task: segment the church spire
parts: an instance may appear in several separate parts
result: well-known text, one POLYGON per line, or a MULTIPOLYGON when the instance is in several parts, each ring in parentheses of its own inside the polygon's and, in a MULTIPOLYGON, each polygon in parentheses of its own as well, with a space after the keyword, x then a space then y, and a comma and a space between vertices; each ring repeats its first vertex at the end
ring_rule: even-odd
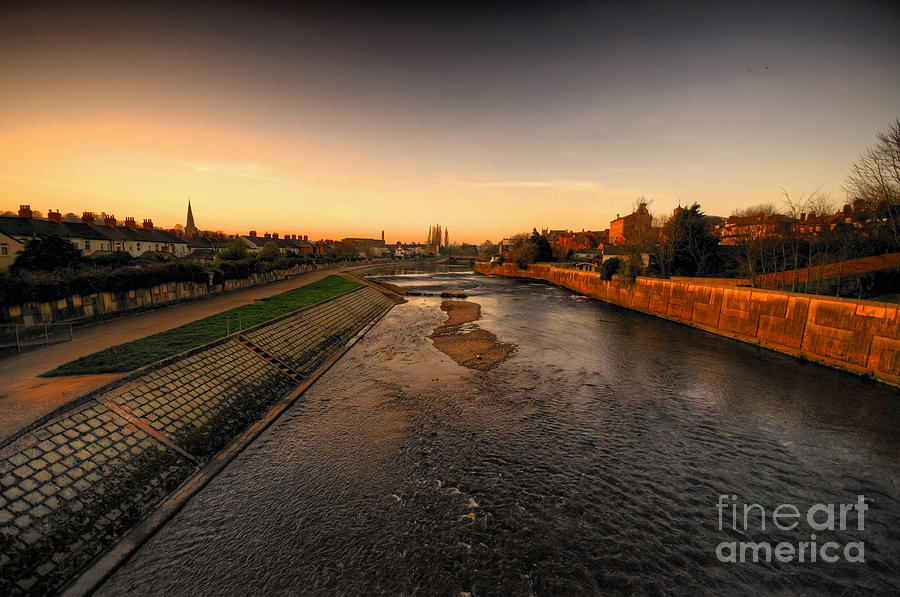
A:
POLYGON ((184 233, 186 237, 193 237, 198 235, 198 230, 195 224, 191 207, 190 198, 188 202, 187 219, 186 224, 184 229, 184 233))

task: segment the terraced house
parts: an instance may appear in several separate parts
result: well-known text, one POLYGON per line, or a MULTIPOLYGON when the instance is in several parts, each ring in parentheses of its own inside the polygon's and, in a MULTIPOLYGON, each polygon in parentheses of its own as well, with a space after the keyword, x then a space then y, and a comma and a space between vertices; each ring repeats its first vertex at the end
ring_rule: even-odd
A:
POLYGON ((125 225, 118 225, 114 216, 108 215, 98 218, 89 212, 84 212, 80 222, 64 220, 60 211, 49 211, 46 219, 35 216, 29 205, 21 205, 17 216, 0 216, 0 269, 8 269, 15 259, 16 253, 22 250, 29 240, 57 236, 71 242, 87 256, 102 251, 125 251, 136 257, 152 251, 179 257, 185 256, 189 253, 187 242, 165 231, 154 229, 151 220, 145 220, 141 228, 137 227, 134 218, 126 218, 125 225))

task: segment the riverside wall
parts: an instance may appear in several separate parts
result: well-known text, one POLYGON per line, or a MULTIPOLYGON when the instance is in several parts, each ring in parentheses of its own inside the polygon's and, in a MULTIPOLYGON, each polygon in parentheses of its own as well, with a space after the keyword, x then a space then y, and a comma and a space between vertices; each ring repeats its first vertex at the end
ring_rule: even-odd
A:
POLYGON ((900 386, 900 308, 889 304, 849 299, 834 298, 754 288, 714 286, 709 284, 640 277, 632 283, 617 276, 608 281, 601 279, 599 274, 537 263, 523 270, 513 263, 493 264, 477 261, 474 269, 481 274, 542 280, 593 298, 695 327, 713 333, 747 342, 852 372, 866 375, 895 386, 900 386))
POLYGON ((338 267, 333 264, 324 265, 315 264, 296 266, 292 268, 251 275, 247 278, 225 281, 223 285, 204 282, 170 282, 151 287, 118 292, 100 292, 87 295, 75 295, 46 302, 32 302, 7 307, 0 314, 0 321, 28 326, 45 323, 87 320, 188 300, 200 298, 223 292, 253 287, 295 276, 308 271, 338 267))
MULTIPOLYGON (((248 442, 297 398, 304 388, 341 355, 353 338, 385 313, 397 301, 368 285, 146 367, 82 398, 0 446, 0 596, 57 594, 136 525, 150 525, 159 507, 173 514, 172 500, 186 499, 248 442)), ((91 592, 83 587, 78 594, 91 592)))

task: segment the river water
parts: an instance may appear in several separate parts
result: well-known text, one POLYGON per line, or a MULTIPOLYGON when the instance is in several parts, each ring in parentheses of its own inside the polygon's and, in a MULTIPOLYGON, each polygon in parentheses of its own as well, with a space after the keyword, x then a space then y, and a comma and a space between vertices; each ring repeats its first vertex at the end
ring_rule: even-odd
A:
MULTIPOLYGON (((449 271, 437 274, 389 275, 381 279, 423 294, 452 289, 481 304, 483 319, 476 324, 517 347, 512 357, 487 373, 463 368, 432 346, 427 334, 445 319, 438 296, 412 296, 378 323, 283 416, 203 490, 100 589, 100 595, 393 594, 456 595, 685 594, 897 594, 900 590, 900 428, 900 396, 887 386, 581 297, 547 285, 449 271), (816 543, 817 561, 803 560, 760 562, 722 562, 731 551, 721 543, 748 543, 816 543), (835 505, 834 528, 812 529, 805 516, 813 504, 835 505), (773 527, 772 510, 786 503, 796 508, 800 519, 790 531, 773 527), (845 509, 845 530, 839 529, 840 504, 856 503, 864 495, 863 530, 856 510, 845 509), (742 507, 754 503, 766 511, 765 530, 753 506, 745 529, 742 507)), ((812 518, 827 526, 827 509, 812 518)))

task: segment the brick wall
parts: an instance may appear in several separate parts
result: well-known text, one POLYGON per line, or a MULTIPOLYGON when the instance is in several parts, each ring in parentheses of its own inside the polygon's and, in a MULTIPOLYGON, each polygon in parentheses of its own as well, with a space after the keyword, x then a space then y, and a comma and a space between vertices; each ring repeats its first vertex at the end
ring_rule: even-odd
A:
POLYGON ((639 278, 632 284, 618 277, 608 281, 601 280, 600 274, 537 264, 522 270, 512 263, 493 265, 478 261, 474 267, 478 273, 512 277, 540 279, 594 298, 733 338, 857 373, 866 374, 891 385, 900 386, 900 308, 890 304, 739 287, 729 287, 653 278, 639 278))

